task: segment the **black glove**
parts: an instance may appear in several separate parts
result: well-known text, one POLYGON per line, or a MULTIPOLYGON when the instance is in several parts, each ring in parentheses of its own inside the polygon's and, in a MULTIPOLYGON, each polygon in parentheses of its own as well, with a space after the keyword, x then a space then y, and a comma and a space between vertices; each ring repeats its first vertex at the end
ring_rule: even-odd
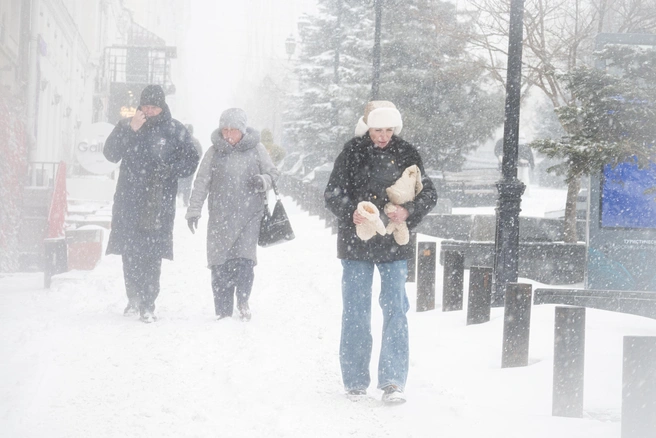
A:
POLYGON ((193 235, 194 233, 195 235, 195 230, 197 229, 199 217, 193 217, 188 219, 187 220, 188 226, 193 235))
POLYGON ((259 175, 253 175, 248 181, 248 185, 250 189, 255 191, 256 192, 261 192, 265 191, 265 186, 264 179, 259 175))

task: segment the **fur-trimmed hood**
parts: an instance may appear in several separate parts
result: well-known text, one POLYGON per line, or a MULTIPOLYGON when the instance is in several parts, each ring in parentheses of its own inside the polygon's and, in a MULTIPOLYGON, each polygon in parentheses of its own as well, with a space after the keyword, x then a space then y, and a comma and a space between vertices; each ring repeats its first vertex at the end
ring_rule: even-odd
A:
POLYGON ((234 151, 243 151, 254 148, 260 143, 260 132, 248 126, 245 133, 240 141, 235 145, 230 145, 227 141, 223 139, 220 128, 218 128, 212 132, 211 137, 212 144, 217 150, 217 152, 225 154, 234 151))

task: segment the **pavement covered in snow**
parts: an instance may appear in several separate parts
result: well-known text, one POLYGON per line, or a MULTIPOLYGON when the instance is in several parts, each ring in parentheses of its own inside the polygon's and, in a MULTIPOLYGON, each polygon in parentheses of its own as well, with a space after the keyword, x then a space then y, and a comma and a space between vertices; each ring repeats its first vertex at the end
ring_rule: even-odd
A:
MULTIPOLYGON (((296 232, 296 241, 260 250, 251 305, 253 320, 247 324, 235 319, 214 320, 209 271, 205 266, 204 220, 195 236, 186 228, 183 209, 178 210, 174 239, 175 261, 163 263, 162 290, 157 305, 158 322, 149 325, 121 315, 126 302, 119 256, 105 256, 94 271, 73 271, 53 277, 51 290, 43 289, 43 274, 0 274, 0 436, 11 438, 164 437, 449 437, 614 438, 620 435, 622 347, 623 335, 656 335, 656 320, 595 310, 587 312, 584 418, 579 419, 552 417, 551 408, 554 306, 533 306, 529 367, 500 369, 503 309, 493 309, 491 322, 467 327, 465 311, 442 312, 439 306, 442 283, 441 265, 437 273, 438 309, 427 312, 415 312, 415 285, 408 282, 411 358, 406 405, 383 407, 375 380, 381 320, 374 295, 374 352, 371 370, 374 379, 367 399, 355 403, 344 396, 339 372, 338 353, 341 307, 340 284, 341 267, 335 256, 335 238, 319 219, 300 210, 288 197, 284 200, 296 232)), ((540 195, 534 205, 528 201, 524 208, 551 209, 540 195)), ((420 234, 419 240, 436 240, 420 234)))

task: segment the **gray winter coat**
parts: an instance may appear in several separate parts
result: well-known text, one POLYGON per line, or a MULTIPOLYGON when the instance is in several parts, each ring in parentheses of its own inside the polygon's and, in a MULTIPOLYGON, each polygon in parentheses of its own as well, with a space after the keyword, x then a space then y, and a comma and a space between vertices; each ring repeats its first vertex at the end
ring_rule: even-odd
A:
POLYGON ((208 215, 207 252, 208 266, 224 264, 228 259, 245 258, 257 262, 256 253, 260 224, 264 209, 264 202, 266 194, 279 174, 260 139, 259 132, 249 127, 246 132, 240 142, 233 146, 224 140, 219 129, 215 130, 211 136, 213 144, 204 155, 195 179, 186 219, 200 217, 204 201, 208 198, 208 215), (248 182, 256 175, 260 177, 264 185, 264 191, 255 191, 248 182))

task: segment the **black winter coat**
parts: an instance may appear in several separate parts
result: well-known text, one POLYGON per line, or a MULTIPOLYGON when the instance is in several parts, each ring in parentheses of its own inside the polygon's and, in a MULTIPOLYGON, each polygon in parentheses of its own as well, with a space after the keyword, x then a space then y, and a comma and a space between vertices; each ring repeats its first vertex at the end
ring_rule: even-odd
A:
POLYGON ((173 229, 178 178, 189 176, 195 172, 200 158, 194 145, 192 137, 183 124, 173 118, 166 104, 159 116, 150 118, 136 133, 130 126, 130 119, 121 120, 109 136, 104 146, 104 155, 111 162, 121 161, 119 175, 113 205, 111 231, 106 254, 147 255, 169 259, 173 259, 173 229))
POLYGON ((368 133, 361 137, 356 137, 347 142, 337 158, 324 194, 326 207, 338 218, 337 256, 341 259, 380 262, 389 262, 413 258, 413 249, 410 244, 402 245, 397 244, 392 235, 381 236, 377 234, 369 240, 363 241, 357 236, 353 216, 359 202, 368 201, 376 205, 381 213, 381 218, 386 226, 389 220, 383 212, 384 205, 389 202, 385 189, 393 184, 408 166, 417 165, 421 171, 423 188, 413 201, 403 205, 410 213, 406 222, 409 229, 415 228, 437 203, 437 192, 430 178, 426 176, 419 152, 409 143, 395 136, 384 149, 376 148, 368 133))

